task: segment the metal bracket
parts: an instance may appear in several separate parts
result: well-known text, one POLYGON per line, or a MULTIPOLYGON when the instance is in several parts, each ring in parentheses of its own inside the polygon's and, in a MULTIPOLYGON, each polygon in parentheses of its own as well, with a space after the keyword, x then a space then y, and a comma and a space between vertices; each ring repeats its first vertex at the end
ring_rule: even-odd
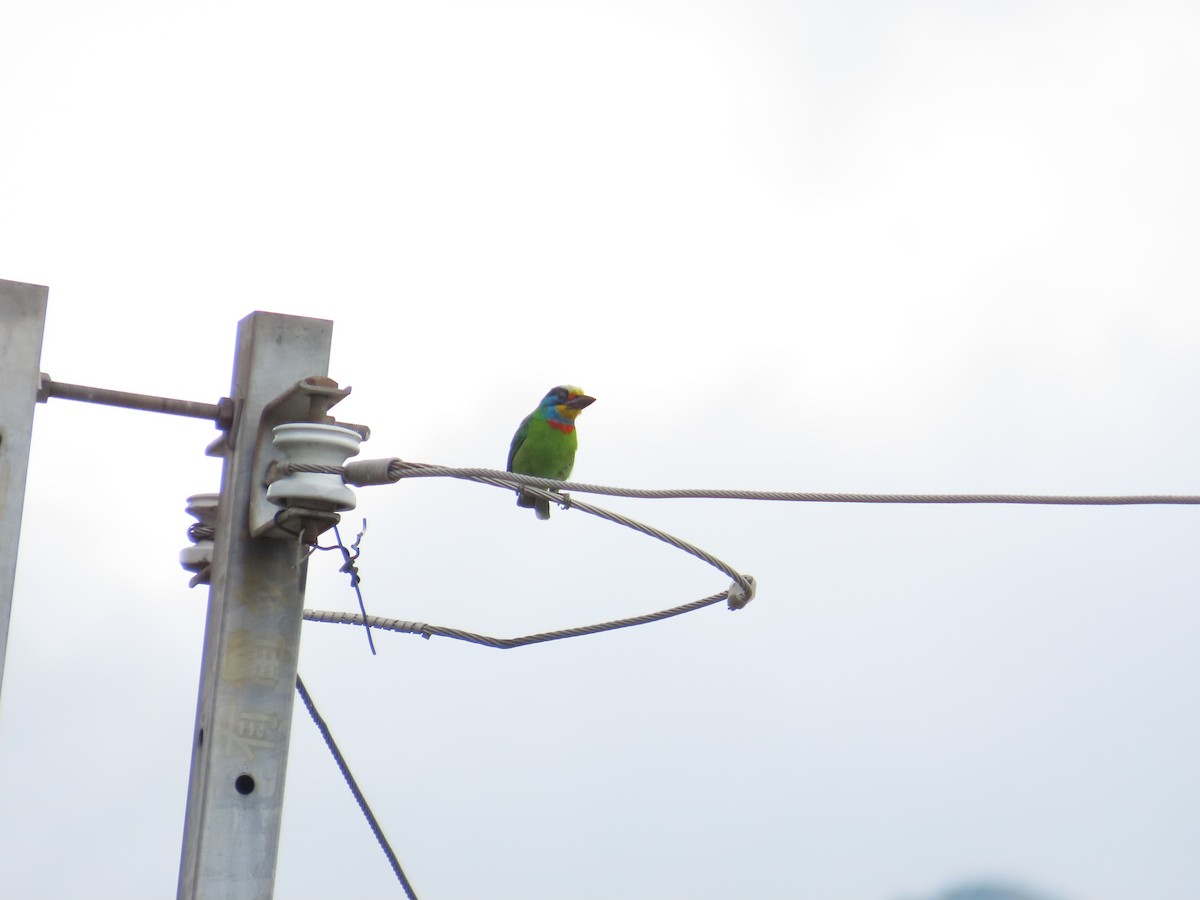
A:
MULTIPOLYGON (((369 428, 337 422, 328 414, 329 409, 350 394, 350 388, 340 388, 335 380, 322 376, 304 378, 265 406, 256 432, 253 471, 253 488, 249 506, 249 528, 252 536, 295 540, 299 537, 307 543, 315 541, 317 536, 340 522, 340 517, 335 513, 312 510, 284 510, 267 499, 267 488, 276 465, 285 462, 286 458, 273 441, 273 430, 276 425, 304 422, 341 425, 369 437, 369 428)), ((231 434, 232 441, 238 439, 237 434, 231 434)), ((238 422, 243 428, 248 423, 238 422)))

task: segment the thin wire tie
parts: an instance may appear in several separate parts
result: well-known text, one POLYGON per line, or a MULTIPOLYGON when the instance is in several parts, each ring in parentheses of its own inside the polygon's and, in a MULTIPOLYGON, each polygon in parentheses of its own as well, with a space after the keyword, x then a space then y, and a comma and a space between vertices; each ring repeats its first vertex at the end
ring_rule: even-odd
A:
MULTIPOLYGON (((361 580, 356 563, 360 553, 359 547, 366 530, 367 522, 363 518, 363 528, 357 535, 355 540, 349 549, 343 543, 337 525, 333 527, 336 542, 335 546, 326 547, 318 545, 314 549, 325 550, 339 550, 343 556, 344 562, 339 571, 349 574, 351 586, 355 592, 364 622, 368 621, 365 606, 361 590, 359 586, 361 580)), ((372 655, 376 655, 376 650, 371 633, 369 623, 366 627, 367 638, 372 655)))

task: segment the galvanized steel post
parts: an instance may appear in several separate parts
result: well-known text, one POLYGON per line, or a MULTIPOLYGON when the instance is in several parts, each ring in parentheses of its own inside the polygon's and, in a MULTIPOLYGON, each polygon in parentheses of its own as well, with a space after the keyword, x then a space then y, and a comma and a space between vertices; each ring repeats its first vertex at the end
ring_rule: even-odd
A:
POLYGON ((2 687, 20 531, 33 423, 39 380, 40 354, 47 308, 48 287, 0 280, 0 687, 2 687))
POLYGON ((265 406, 304 377, 327 374, 333 323, 329 321, 257 312, 243 319, 239 326, 231 396, 236 406, 232 426, 218 446, 225 458, 213 554, 212 577, 202 663, 178 889, 179 900, 246 900, 273 896, 308 556, 298 540, 250 536, 248 511, 252 494, 266 489, 252 478, 257 431, 265 406))

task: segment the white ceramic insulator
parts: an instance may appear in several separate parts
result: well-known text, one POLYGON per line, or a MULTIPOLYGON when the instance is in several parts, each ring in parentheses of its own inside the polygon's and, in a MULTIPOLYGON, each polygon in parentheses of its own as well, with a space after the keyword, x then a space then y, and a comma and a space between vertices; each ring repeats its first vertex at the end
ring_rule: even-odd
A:
POLYGON ((186 512, 197 519, 201 525, 214 527, 220 497, 219 493, 203 493, 191 496, 187 498, 186 512))
MULTIPOLYGON (((203 538, 195 541, 193 546, 182 549, 179 556, 180 564, 185 570, 196 573, 200 572, 212 562, 214 544, 212 539, 203 538)), ((197 519, 200 525, 210 528, 214 527, 220 495, 216 493, 205 493, 191 496, 187 499, 186 512, 197 519)))
MULTIPOLYGON (((310 423, 294 423, 277 426, 273 430, 275 444, 286 456, 290 463, 340 467, 348 457, 357 455, 362 437, 357 431, 335 425, 310 423)), ((355 508, 356 500, 353 491, 345 485, 341 475, 297 472, 288 475, 271 484, 267 492, 268 500, 280 506, 298 506, 318 510, 341 511, 355 508)))
POLYGON ((182 549, 179 555, 180 564, 186 571, 197 573, 212 563, 213 541, 201 541, 194 546, 182 549))

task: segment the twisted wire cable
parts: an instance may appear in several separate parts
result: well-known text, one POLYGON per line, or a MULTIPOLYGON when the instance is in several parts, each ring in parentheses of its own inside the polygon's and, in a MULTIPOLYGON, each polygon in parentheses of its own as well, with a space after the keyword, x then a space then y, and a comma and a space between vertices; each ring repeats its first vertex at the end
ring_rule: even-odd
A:
POLYGON ((534 488, 531 493, 561 504, 566 508, 573 508, 624 526, 664 542, 694 556, 730 577, 738 587, 745 591, 752 591, 752 579, 740 573, 707 552, 691 544, 654 527, 617 513, 560 495, 555 492, 534 488))
MULTIPOLYGON (((359 464, 387 462, 385 480, 356 481, 348 477, 347 483, 359 485, 395 482, 407 477, 450 477, 481 482, 504 488, 530 487, 642 499, 722 499, 822 503, 948 504, 997 504, 1119 506, 1140 505, 1200 505, 1200 495, 1157 494, 1139 495, 1052 495, 984 493, 955 494, 798 492, 731 489, 639 489, 552 480, 480 467, 447 467, 393 459, 388 461, 363 461, 359 464)), ((288 471, 348 476, 345 467, 287 463, 288 471)))
POLYGON ((317 710, 299 674, 297 673, 296 686, 301 699, 321 734, 347 784, 366 819, 371 830, 383 851, 408 900, 417 900, 416 894, 403 871, 397 858, 352 774, 327 725, 317 710))
POLYGON ((364 619, 361 615, 352 613, 305 609, 303 619, 310 621, 354 625, 367 625, 374 629, 419 635, 427 639, 436 636, 469 642, 497 649, 508 649, 556 640, 595 634, 649 623, 680 615, 728 600, 731 592, 725 591, 704 598, 658 612, 591 625, 564 629, 511 638, 500 638, 457 629, 417 622, 371 616, 364 619))
POLYGON ((393 460, 388 473, 395 480, 405 477, 449 477, 493 483, 502 482, 505 487, 529 486, 557 490, 644 499, 726 499, 822 503, 964 504, 1109 505, 1200 505, 1200 495, 1050 495, 982 493, 960 494, 909 494, 762 491, 733 489, 644 489, 615 487, 586 483, 557 481, 478 467, 447 467, 393 460))

